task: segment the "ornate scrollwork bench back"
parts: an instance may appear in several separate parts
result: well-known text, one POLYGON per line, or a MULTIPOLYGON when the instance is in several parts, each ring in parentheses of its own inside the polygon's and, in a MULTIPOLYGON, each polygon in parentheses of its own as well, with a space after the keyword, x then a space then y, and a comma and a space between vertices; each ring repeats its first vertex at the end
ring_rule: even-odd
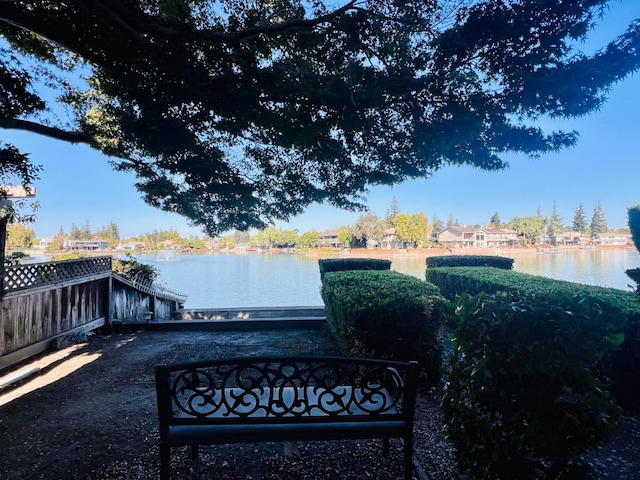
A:
POLYGON ((273 357, 269 358, 243 358, 156 367, 156 384, 159 411, 161 479, 169 479, 170 446, 192 445, 192 455, 197 457, 197 445, 243 442, 361 438, 384 438, 384 455, 388 452, 388 437, 399 437, 404 439, 405 477, 411 479, 413 442, 412 435, 417 377, 417 364, 369 359, 329 357, 319 358, 294 358, 273 357))

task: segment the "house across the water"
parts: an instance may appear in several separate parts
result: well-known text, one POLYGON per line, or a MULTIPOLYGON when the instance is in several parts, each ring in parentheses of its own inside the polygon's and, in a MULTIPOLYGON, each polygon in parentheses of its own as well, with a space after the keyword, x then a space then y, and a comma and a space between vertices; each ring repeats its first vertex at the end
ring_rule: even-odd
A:
POLYGON ((440 244, 450 248, 467 248, 469 247, 482 248, 509 247, 517 244, 517 234, 516 230, 491 228, 482 228, 455 226, 448 226, 438 234, 438 240, 440 244))
POLYGON ((64 247, 73 250, 88 251, 107 250, 109 247, 109 242, 104 240, 64 240, 64 247))

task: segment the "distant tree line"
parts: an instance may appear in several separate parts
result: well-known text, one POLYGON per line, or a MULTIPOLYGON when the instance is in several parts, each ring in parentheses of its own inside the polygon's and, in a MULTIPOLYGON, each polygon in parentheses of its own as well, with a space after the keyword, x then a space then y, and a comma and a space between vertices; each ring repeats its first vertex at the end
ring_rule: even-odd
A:
POLYGON ((497 212, 490 219, 489 226, 496 228, 506 228, 514 230, 527 241, 542 235, 554 236, 567 231, 571 231, 579 233, 586 236, 592 236, 610 231, 606 219, 603 209, 599 200, 595 205, 590 223, 588 222, 584 207, 580 202, 574 213, 573 221, 569 224, 564 224, 563 220, 559 214, 557 208, 557 204, 554 200, 551 216, 543 217, 539 207, 535 216, 516 217, 503 224, 497 212))
MULTIPOLYGON (((437 243, 438 235, 446 227, 460 225, 453 215, 449 215, 446 224, 435 213, 430 220, 423 212, 407 213, 400 211, 395 196, 383 218, 370 211, 361 215, 353 225, 343 225, 336 228, 339 242, 348 248, 380 246, 390 229, 394 229, 393 245, 405 248, 418 247, 437 243)), ((574 231, 587 236, 610 231, 600 202, 596 203, 589 223, 582 202, 576 207, 572 223, 565 224, 558 212, 557 204, 554 200, 551 215, 545 217, 539 208, 534 216, 515 217, 503 223, 498 212, 494 213, 484 227, 512 229, 516 231, 525 244, 542 235, 552 236, 567 231, 574 231)), ((118 224, 114 222, 93 231, 88 220, 80 227, 72 224, 68 234, 62 227, 52 239, 48 248, 55 251, 64 250, 65 240, 108 240, 110 248, 114 248, 122 241, 143 243, 146 249, 160 249, 163 242, 169 242, 181 248, 192 249, 204 249, 211 236, 183 238, 176 230, 155 231, 125 239, 121 238, 118 224)), ((240 244, 266 248, 310 248, 323 246, 320 232, 314 229, 301 233, 297 229, 285 230, 270 226, 252 233, 248 231, 237 231, 217 238, 218 247, 231 249, 240 244)), ((33 229, 22 223, 15 223, 8 226, 7 249, 28 249, 39 243, 33 229)), ((467 226, 481 228, 481 224, 467 226)))

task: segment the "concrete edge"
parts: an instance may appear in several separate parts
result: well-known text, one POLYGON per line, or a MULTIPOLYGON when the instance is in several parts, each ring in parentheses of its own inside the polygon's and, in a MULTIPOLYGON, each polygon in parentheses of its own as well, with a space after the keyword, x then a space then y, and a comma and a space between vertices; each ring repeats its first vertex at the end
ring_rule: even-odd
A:
POLYGON ((310 317, 308 318, 295 319, 285 318, 269 318, 252 320, 248 319, 214 320, 203 320, 199 319, 191 320, 166 320, 152 321, 148 323, 134 322, 120 322, 112 326, 119 326, 127 328, 140 329, 147 329, 153 331, 167 331, 184 330, 199 331, 268 329, 321 328, 326 325, 326 318, 310 317))

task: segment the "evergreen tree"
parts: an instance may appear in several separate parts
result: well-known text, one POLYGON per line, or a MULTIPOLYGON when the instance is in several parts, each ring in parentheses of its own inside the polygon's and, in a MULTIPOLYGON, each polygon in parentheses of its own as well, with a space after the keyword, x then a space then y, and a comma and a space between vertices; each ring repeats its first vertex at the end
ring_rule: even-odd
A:
POLYGON ((443 223, 435 213, 432 217, 431 239, 434 241, 438 241, 438 236, 439 234, 445 227, 443 223))
POLYGON ((98 238, 107 240, 112 241, 119 240, 120 238, 119 232, 119 228, 117 224, 113 222, 109 222, 111 223, 107 226, 102 228, 96 234, 98 238))
POLYGON ((575 212, 572 225, 572 230, 578 232, 583 233, 587 233, 588 229, 588 226, 585 211, 581 203, 580 203, 575 212))
POLYGON ((391 204, 387 210, 385 217, 385 222, 387 223, 388 227, 392 227, 394 225, 394 221, 395 217, 399 214, 399 211, 397 199, 394 195, 391 204))
POLYGON ((88 240, 92 239, 92 234, 90 224, 91 223, 87 220, 84 225, 80 228, 79 232, 80 236, 79 239, 82 240, 88 240))
POLYGON ((601 206, 600 202, 597 202, 594 208, 591 224, 590 225, 591 235, 594 236, 600 233, 604 233, 608 231, 608 227, 604 213, 601 206))
POLYGON ((493 226, 493 227, 498 229, 501 228, 502 224, 499 214, 497 212, 492 215, 492 216, 489 223, 493 226))
POLYGON ((72 222, 69 235, 71 239, 76 240, 80 240, 82 236, 82 233, 80 229, 73 223, 72 222))
POLYGON ((455 218, 451 215, 449 215, 447 222, 447 227, 456 226, 458 225, 458 221, 454 219, 455 218))
POLYGON ((547 234, 554 236, 559 233, 563 231, 563 226, 562 219, 559 214, 557 210, 557 204, 554 200, 552 213, 547 222, 548 228, 547 234))

